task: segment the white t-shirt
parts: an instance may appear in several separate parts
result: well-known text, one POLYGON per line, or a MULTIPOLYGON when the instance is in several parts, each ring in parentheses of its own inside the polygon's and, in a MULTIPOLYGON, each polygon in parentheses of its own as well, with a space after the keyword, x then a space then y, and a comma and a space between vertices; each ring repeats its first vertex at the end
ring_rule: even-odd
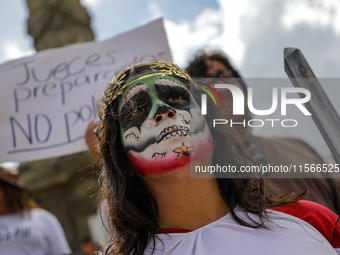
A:
MULTIPOLYGON (((270 230, 263 228, 253 228, 242 226, 233 219, 230 213, 218 220, 196 230, 186 233, 157 234, 155 241, 156 251, 152 254, 175 255, 224 255, 228 254, 237 255, 331 255, 337 255, 336 251, 324 237, 312 226, 304 221, 289 215, 275 211, 269 210, 269 214, 274 223, 267 222, 266 225, 270 230)), ((235 212, 242 220, 251 224, 251 221, 245 216, 240 207, 236 207, 235 212)), ((154 246, 152 240, 145 249, 145 254, 151 254, 154 246)), ((259 219, 257 215, 249 213, 250 217, 258 223, 259 219)))
POLYGON ((59 222, 55 216, 46 210, 40 209, 33 209, 4 215, 0 215, 0 255, 58 255, 71 254, 71 250, 65 237, 64 232, 59 222))

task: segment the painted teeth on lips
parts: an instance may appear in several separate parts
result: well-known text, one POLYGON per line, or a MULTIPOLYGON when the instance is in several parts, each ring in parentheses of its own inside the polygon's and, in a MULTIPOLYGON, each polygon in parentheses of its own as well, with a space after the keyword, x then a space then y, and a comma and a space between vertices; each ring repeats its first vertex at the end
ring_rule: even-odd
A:
POLYGON ((157 143, 161 142, 176 136, 186 136, 191 134, 191 133, 188 127, 183 126, 179 125, 174 125, 163 129, 160 134, 159 134, 157 143))

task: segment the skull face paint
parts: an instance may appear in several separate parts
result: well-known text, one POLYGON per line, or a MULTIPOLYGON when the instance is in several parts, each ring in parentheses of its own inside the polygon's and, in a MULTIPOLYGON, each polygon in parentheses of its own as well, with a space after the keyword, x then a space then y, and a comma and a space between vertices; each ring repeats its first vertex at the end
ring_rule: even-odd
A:
POLYGON ((123 98, 120 103, 120 116, 121 136, 125 150, 130 161, 135 169, 143 176, 162 174, 190 164, 190 160, 200 159, 205 160, 213 154, 213 143, 210 131, 204 117, 201 115, 200 110, 194 100, 190 100, 190 92, 179 80, 172 76, 167 76, 156 75, 136 78, 136 82, 132 83, 125 93, 123 98), (195 137, 195 144, 190 143, 191 137, 195 137))

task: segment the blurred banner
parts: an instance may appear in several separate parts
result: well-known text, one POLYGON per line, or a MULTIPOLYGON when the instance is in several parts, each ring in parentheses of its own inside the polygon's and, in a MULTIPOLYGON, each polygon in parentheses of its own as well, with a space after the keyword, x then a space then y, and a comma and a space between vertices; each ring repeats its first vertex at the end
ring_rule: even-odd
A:
POLYGON ((29 161, 50 158, 88 150, 84 137, 87 126, 91 120, 98 120, 96 105, 100 95, 114 75, 132 63, 141 61, 158 59, 171 60, 171 56, 162 20, 161 18, 144 26, 102 42, 92 42, 75 44, 61 48, 42 51, 32 56, 8 62, 0 66, 0 74, 2 81, 0 88, 1 105, 0 112, 0 162, 7 161, 29 161))

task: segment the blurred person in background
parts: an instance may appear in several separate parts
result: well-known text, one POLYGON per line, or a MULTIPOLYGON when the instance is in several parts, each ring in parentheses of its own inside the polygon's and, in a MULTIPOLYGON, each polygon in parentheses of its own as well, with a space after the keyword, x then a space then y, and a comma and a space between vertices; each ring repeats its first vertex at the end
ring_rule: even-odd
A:
POLYGON ((71 250, 66 239, 63 229, 56 217, 46 210, 39 208, 30 197, 29 192, 18 184, 18 170, 9 170, 0 166, 0 255, 64 255, 71 254, 71 250))
MULTIPOLYGON (((269 138, 256 136, 252 134, 251 130, 248 126, 238 125, 236 128, 246 145, 248 150, 260 164, 275 166, 299 165, 304 164, 321 164, 325 163, 315 150, 302 140, 294 138, 273 137, 269 138)), ((292 192, 299 194, 308 189, 308 194, 304 199, 320 203, 339 215, 340 211, 340 180, 333 178, 322 178, 321 173, 314 173, 316 178, 264 178, 265 185, 278 193, 292 192)), ((247 102, 247 87, 245 82, 240 74, 224 52, 220 51, 206 52, 200 50, 189 64, 186 70, 192 78, 224 78, 235 79, 235 85, 241 89, 245 96, 245 102, 247 102)), ((216 89, 221 98, 223 105, 221 111, 224 118, 239 122, 245 119, 247 122, 251 117, 251 113, 245 103, 245 115, 233 115, 232 94, 228 89, 216 89)))

